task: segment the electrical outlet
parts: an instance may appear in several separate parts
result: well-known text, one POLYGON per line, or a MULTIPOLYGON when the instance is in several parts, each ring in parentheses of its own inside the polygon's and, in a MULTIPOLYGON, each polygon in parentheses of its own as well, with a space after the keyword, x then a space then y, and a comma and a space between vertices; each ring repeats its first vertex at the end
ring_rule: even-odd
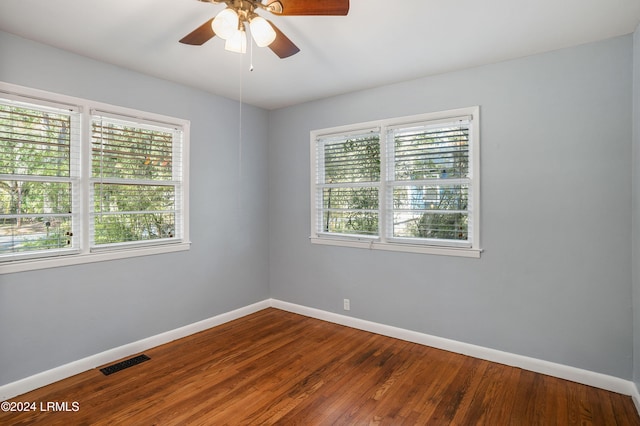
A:
POLYGON ((343 302, 343 306, 344 310, 349 311, 350 309, 350 300, 348 299, 344 299, 343 302))

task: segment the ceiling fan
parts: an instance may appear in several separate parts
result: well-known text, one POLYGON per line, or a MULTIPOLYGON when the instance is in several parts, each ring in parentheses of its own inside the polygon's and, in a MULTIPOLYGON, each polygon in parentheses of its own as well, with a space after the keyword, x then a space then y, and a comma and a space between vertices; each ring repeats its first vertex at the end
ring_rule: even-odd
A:
POLYGON ((320 15, 331 16, 345 16, 349 10, 349 0, 199 0, 204 2, 215 3, 225 3, 227 7, 215 16, 181 39, 180 43, 192 45, 202 45, 216 35, 225 40, 225 50, 243 53, 247 50, 246 24, 248 24, 252 36, 258 46, 263 47, 267 46, 277 55, 281 58, 286 58, 299 52, 299 48, 271 22, 258 15, 255 10, 264 10, 276 15, 289 16, 316 16, 320 15))

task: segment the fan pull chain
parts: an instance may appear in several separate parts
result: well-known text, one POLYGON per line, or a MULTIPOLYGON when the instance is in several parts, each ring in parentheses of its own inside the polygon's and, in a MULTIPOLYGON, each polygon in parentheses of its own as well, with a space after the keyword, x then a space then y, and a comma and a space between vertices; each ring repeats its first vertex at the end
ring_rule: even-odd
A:
POLYGON ((240 55, 240 70, 239 75, 240 79, 239 96, 239 127, 238 132, 239 136, 238 147, 238 169, 240 184, 242 180, 242 117, 243 113, 242 109, 243 101, 243 74, 242 70, 244 65, 243 64, 243 56, 245 55, 240 55))
POLYGON ((249 70, 252 72, 254 70, 253 63, 253 38, 251 37, 249 37, 250 49, 250 65, 249 70))

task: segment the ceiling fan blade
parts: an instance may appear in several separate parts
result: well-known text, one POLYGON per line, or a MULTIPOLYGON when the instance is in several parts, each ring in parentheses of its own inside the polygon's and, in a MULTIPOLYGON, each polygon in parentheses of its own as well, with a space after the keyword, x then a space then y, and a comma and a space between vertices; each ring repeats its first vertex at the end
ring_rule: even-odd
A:
POLYGON ((317 1, 307 0, 263 0, 263 4, 271 11, 276 14, 288 16, 299 15, 324 15, 343 16, 348 14, 349 8, 349 0, 321 0, 317 1))
POLYGON ((300 50, 291 40, 270 21, 268 22, 273 28, 276 33, 276 37, 274 41, 267 46, 277 55, 283 59, 291 56, 299 52, 300 50))
POLYGON ((215 36, 215 32, 213 30, 211 25, 214 18, 212 18, 184 37, 178 42, 191 45, 201 45, 203 44, 215 36))

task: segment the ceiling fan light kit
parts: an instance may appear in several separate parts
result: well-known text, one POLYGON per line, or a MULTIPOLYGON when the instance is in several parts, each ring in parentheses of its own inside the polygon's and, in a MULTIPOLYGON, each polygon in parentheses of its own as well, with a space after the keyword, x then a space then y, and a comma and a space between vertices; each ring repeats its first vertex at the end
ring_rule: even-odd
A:
POLYGON ((255 13, 258 8, 277 15, 288 16, 307 16, 311 15, 338 16, 348 15, 349 7, 349 0, 203 0, 199 0, 210 3, 225 3, 227 7, 212 18, 181 39, 180 43, 194 45, 202 45, 216 35, 225 40, 225 49, 234 52, 245 53, 247 44, 246 27, 247 22, 253 39, 258 47, 268 47, 282 59, 298 53, 300 49, 276 27, 273 23, 255 13))

